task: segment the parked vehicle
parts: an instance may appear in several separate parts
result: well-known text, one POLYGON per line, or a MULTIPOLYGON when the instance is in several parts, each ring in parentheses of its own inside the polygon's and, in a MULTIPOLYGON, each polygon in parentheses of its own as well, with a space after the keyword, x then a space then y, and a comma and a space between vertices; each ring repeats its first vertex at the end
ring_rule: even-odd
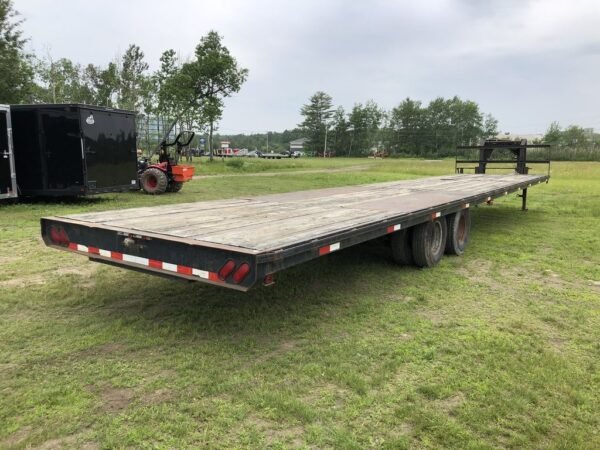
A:
POLYGON ((260 157, 266 159, 281 159, 287 157, 287 156, 281 153, 277 153, 271 152, 269 153, 262 153, 260 157))
POLYGON ((189 145, 195 134, 194 132, 180 132, 173 142, 162 141, 160 145, 159 158, 158 163, 152 164, 148 158, 143 158, 138 161, 138 174, 141 187, 146 193, 156 195, 168 192, 178 192, 183 187, 183 183, 187 182, 193 178, 194 170, 194 166, 179 164, 179 158, 181 157, 182 149, 189 145))
POLYGON ((250 151, 245 155, 248 157, 258 158, 262 157, 262 152, 261 152, 258 150, 252 150, 254 151, 250 151))
POLYGON ((41 104, 37 105, 13 105, 0 107, 0 199, 33 196, 82 196, 107 192, 117 192, 138 189, 136 162, 136 137, 135 112, 77 104, 41 104))

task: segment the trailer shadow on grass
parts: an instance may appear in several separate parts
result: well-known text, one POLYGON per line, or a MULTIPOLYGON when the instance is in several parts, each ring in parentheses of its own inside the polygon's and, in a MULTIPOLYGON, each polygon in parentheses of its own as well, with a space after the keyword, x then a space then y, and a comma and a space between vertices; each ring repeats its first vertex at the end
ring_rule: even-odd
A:
POLYGON ((186 334, 186 330, 194 336, 200 334, 225 337, 234 335, 243 336, 268 335, 272 337, 302 322, 310 323, 310 329, 319 326, 319 322, 341 319, 358 293, 362 291, 368 294, 372 288, 372 270, 380 272, 404 270, 408 273, 418 269, 408 268, 397 268, 388 257, 388 250, 383 244, 375 245, 371 244, 354 247, 282 272, 273 287, 259 286, 248 292, 244 293, 207 285, 167 280, 149 275, 126 272, 118 274, 127 281, 115 282, 113 275, 95 287, 91 297, 102 303, 98 311, 106 321, 118 320, 130 322, 139 332, 156 330, 157 326, 173 329, 180 338, 186 334))

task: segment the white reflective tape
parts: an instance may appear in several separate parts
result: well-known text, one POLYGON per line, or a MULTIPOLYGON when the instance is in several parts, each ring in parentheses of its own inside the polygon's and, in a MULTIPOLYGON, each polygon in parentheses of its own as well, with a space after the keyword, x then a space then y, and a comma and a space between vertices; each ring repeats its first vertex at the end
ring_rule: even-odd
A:
POLYGON ((330 252, 332 252, 340 249, 340 243, 335 243, 330 245, 330 252))
POLYGON ((400 230, 401 228, 401 224, 395 224, 397 225, 393 225, 393 230, 396 231, 400 230))
POLYGON ((99 250, 99 254, 102 256, 111 258, 111 252, 106 250, 100 249, 99 250))
POLYGON ((77 244, 77 251, 84 252, 88 252, 88 247, 80 244, 77 244))
POLYGON ((506 190, 504 193, 505 196, 509 194, 508 193, 506 190))
POLYGON ((468 204, 467 202, 464 207, 465 208, 469 208, 470 206, 469 202, 468 204))
POLYGON ((175 272, 177 272, 177 265, 175 264, 168 263, 162 262, 162 266, 164 270, 175 272))
POLYGON ((147 266, 149 265, 149 260, 148 258, 138 257, 133 255, 123 254, 123 261, 131 262, 134 263, 147 266))
POLYGON ((439 218, 441 216, 441 212, 436 212, 434 215, 435 218, 439 218))
POLYGON ((487 201, 491 201, 493 199, 491 197, 487 197, 487 201))
POLYGON ((197 269, 193 268, 192 270, 192 274, 201 278, 205 279, 209 279, 209 272, 207 271, 197 269))
POLYGON ((132 186, 133 185, 137 184, 137 180, 132 179, 131 182, 132 186))

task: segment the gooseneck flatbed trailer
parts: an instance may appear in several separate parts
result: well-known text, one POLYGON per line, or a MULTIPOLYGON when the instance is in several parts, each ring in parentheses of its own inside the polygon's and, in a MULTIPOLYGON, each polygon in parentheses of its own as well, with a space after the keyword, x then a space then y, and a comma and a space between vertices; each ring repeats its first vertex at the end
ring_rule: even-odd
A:
POLYGON ((548 181, 549 175, 506 175, 460 174, 448 176, 295 192, 255 197, 138 208, 40 219, 42 236, 48 246, 84 255, 95 261, 155 274, 170 276, 245 291, 258 284, 273 284, 273 275, 279 271, 351 246, 389 235, 395 261, 429 268, 437 264, 444 253, 462 254, 469 239, 470 221, 469 209, 475 206, 520 190, 522 196, 530 186, 548 181))

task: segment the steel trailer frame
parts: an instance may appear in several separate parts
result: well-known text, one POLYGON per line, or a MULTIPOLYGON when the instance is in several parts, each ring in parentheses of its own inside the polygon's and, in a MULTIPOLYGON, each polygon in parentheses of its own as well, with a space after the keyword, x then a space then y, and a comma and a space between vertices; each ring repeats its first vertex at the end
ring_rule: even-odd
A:
MULTIPOLYGON (((533 185, 549 181, 549 175, 522 175, 506 176, 484 175, 455 175, 450 177, 439 177, 417 180, 423 182, 427 180, 476 180, 481 179, 487 182, 495 177, 510 178, 510 181, 494 189, 479 190, 470 195, 461 195, 450 201, 430 201, 429 206, 378 218, 336 230, 297 240, 287 245, 275 245, 267 249, 251 248, 198 238, 194 239, 167 233, 159 233, 148 228, 111 225, 108 219, 102 223, 80 216, 41 218, 42 237, 48 246, 84 255, 95 261, 160 275, 170 276, 192 281, 200 281, 242 291, 246 291, 261 281, 264 285, 272 284, 274 274, 279 271, 339 250, 443 217, 514 192, 525 192, 533 185), (229 261, 234 261, 235 270, 245 266, 249 271, 239 282, 235 282, 235 272, 221 273, 229 261)), ((367 192, 380 186, 398 183, 411 184, 407 181, 335 189, 339 191, 349 190, 351 195, 358 189, 367 192)), ((283 198, 287 196, 320 195, 329 189, 278 195, 283 198)), ((98 213, 97 217, 107 217, 124 211, 98 213)), ((158 214, 164 206, 150 208, 158 214)), ((211 202, 199 202, 191 205, 205 205, 211 202)), ((250 198, 254 201, 273 196, 250 198)), ((444 196, 443 191, 436 196, 444 196)), ((135 209, 130 212, 135 217, 135 209)))

